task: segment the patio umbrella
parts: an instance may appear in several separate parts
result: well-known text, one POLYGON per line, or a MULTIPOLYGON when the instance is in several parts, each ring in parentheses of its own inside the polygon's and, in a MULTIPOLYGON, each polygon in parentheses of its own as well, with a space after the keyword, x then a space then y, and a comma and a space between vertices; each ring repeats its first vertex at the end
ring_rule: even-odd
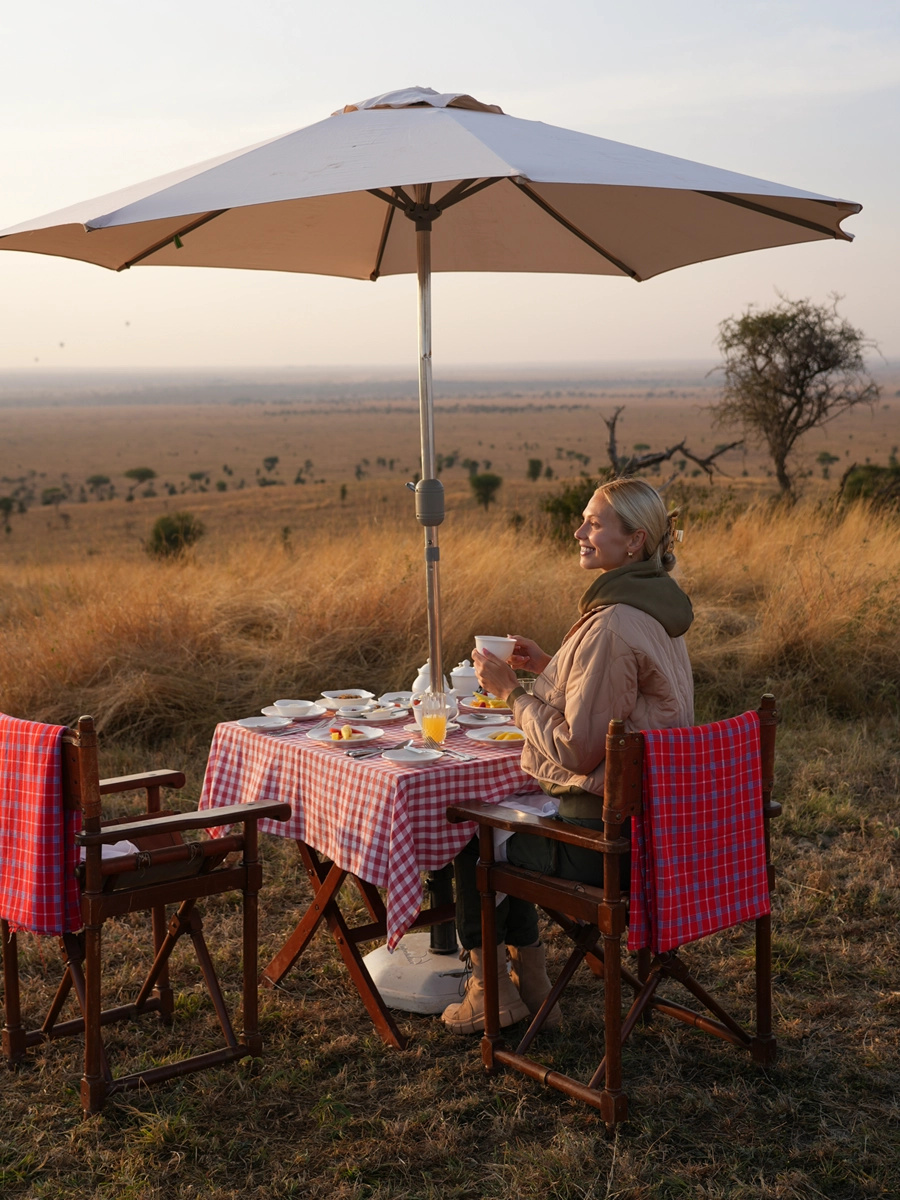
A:
POLYGON ((432 271, 589 273, 643 280, 683 265, 753 250, 821 239, 852 240, 840 223, 862 206, 546 124, 514 118, 467 95, 414 87, 351 104, 314 125, 1 231, 0 248, 77 258, 119 271, 138 266, 202 266, 305 272, 373 280, 388 274, 417 272, 421 478, 416 485, 416 515, 424 530, 431 680, 443 676, 440 632, 438 527, 444 519, 443 488, 436 476, 432 385, 430 284, 432 271))

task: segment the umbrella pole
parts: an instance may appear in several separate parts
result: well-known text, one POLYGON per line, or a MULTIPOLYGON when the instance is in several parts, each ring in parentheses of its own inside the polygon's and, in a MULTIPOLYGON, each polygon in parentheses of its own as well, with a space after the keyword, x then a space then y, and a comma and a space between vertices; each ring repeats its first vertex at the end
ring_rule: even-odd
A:
POLYGON ((443 677, 439 575, 440 554, 437 527, 444 520, 444 503, 443 486, 436 477, 432 372, 431 307, 431 230, 429 221, 417 221, 416 240, 417 256, 418 305, 419 394, 422 479, 416 484, 416 516, 424 528, 426 584, 429 644, 429 662, 432 690, 441 690, 443 677))

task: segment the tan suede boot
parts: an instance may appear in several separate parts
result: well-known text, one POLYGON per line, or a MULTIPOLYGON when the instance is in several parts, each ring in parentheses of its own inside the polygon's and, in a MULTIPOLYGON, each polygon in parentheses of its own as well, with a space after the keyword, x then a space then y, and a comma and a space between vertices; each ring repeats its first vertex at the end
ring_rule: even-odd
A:
MULTIPOLYGON (((472 972, 467 982, 465 995, 460 1003, 449 1005, 444 1011, 441 1019, 453 1033, 473 1033, 483 1031, 485 1023, 484 994, 484 961, 482 948, 473 948, 469 953, 472 972)), ((500 1027, 504 1028, 528 1017, 529 1011, 509 977, 506 960, 506 946, 502 944, 496 948, 497 959, 500 1027)))
MULTIPOLYGON (((534 946, 526 947, 509 946, 509 952, 512 963, 511 978, 532 1015, 536 1013, 551 989, 552 985, 546 970, 546 955, 544 945, 540 943, 534 946)), ((555 1004, 545 1019, 543 1029, 550 1030, 558 1028, 562 1020, 559 1005, 555 1004)))

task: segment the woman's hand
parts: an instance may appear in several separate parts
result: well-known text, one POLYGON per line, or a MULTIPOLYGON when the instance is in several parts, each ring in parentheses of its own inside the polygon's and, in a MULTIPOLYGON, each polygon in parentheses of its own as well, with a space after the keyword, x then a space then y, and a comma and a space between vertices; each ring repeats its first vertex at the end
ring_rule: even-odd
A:
POLYGON ((476 648, 473 652, 473 664, 479 683, 487 692, 501 699, 505 702, 509 694, 520 683, 512 667, 489 651, 479 652, 476 648))
POLYGON ((514 669, 529 671, 535 674, 541 674, 551 660, 551 655, 546 654, 533 640, 515 635, 507 635, 516 639, 516 644, 509 662, 514 669))

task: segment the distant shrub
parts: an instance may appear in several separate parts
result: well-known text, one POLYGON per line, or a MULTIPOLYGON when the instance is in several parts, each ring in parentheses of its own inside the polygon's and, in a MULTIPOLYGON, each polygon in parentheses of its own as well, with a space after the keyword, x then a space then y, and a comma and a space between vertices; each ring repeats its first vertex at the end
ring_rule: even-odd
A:
POLYGON ((838 498, 844 502, 867 500, 878 506, 900 508, 900 466, 892 465, 885 467, 870 464, 852 466, 845 474, 841 482, 838 498))
POLYGON ((550 531, 553 536, 569 544, 575 529, 581 525, 583 520, 582 514, 587 504, 602 480, 582 476, 572 482, 564 485, 557 493, 542 500, 541 507, 548 515, 550 520, 550 531))
POLYGON ((154 525, 145 548, 151 556, 164 558, 181 554, 184 550, 198 541, 206 531, 202 522, 189 512, 183 511, 170 514, 166 514, 158 518, 154 525))
POLYGON ((470 475, 469 481, 476 500, 487 510, 491 502, 495 500, 496 494, 503 482, 502 477, 496 474, 485 472, 480 474, 470 475))

